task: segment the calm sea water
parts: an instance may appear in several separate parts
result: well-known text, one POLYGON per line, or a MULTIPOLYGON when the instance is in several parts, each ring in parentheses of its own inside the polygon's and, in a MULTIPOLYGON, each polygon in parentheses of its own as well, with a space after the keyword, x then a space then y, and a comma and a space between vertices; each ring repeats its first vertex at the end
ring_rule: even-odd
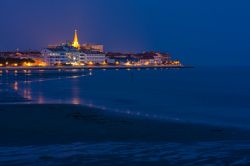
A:
MULTIPOLYGON (((239 127, 250 128, 250 76, 250 68, 194 68, 192 69, 159 69, 137 70, 80 70, 58 71, 0 71, 1 80, 0 99, 0 103, 16 102, 47 103, 59 103, 80 104, 128 114, 132 116, 145 116, 158 119, 165 119, 179 121, 239 127)), ((246 165, 250 163, 250 155, 249 157, 250 146, 249 142, 225 142, 200 142, 189 144, 162 142, 149 143, 143 142, 136 143, 130 142, 116 142, 84 143, 74 143, 66 145, 53 145, 43 146, 37 145, 21 147, 0 147, 0 165, 104 165, 221 165, 246 165)))
POLYGON ((2 71, 2 83, 9 86, 20 96, 38 103, 60 103, 81 104, 135 115, 147 116, 155 118, 167 119, 193 122, 244 127, 250 128, 250 123, 249 119, 250 115, 250 68, 194 68, 192 69, 159 69, 137 70, 81 70, 59 71, 42 71, 10 72, 2 71))

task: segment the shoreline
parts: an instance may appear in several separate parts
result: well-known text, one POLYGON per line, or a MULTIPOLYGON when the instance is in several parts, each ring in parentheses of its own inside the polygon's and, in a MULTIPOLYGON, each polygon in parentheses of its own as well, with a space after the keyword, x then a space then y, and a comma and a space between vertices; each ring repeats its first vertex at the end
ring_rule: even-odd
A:
POLYGON ((160 65, 152 66, 148 65, 150 66, 57 66, 39 67, 0 67, 0 70, 55 70, 72 69, 105 69, 109 70, 114 69, 144 69, 161 68, 171 68, 175 69, 190 68, 194 68, 194 66, 185 66, 167 65, 160 65))
POLYGON ((84 142, 88 143, 95 142, 178 142, 184 143, 210 141, 244 141, 249 140, 250 136, 249 130, 215 126, 210 125, 158 120, 144 117, 140 117, 123 114, 110 111, 105 111, 95 108, 84 106, 65 104, 7 104, 1 105, 0 103, 0 130, 1 134, 0 141, 0 146, 21 146, 38 145, 65 144, 75 142, 84 142))

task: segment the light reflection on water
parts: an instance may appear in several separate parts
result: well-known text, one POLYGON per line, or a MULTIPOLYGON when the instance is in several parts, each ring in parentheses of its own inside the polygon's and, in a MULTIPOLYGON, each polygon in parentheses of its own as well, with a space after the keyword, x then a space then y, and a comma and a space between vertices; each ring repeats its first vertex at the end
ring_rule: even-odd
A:
MULTIPOLYGON (((72 93, 72 104, 77 105, 78 105, 82 103, 80 97, 80 93, 79 95, 80 91, 79 82, 78 83, 79 80, 78 79, 74 79, 73 81, 72 79, 73 84, 72 93)), ((79 78, 77 77, 72 77, 75 78, 79 78)))
POLYGON ((205 70, 201 71, 193 69, 152 69, 140 70, 137 69, 133 70, 76 70, 72 71, 68 70, 44 71, 21 71, 14 75, 15 72, 9 71, 3 73, 7 76, 4 83, 12 83, 12 88, 25 98, 41 104, 44 103, 65 103, 78 105, 81 104, 106 109, 138 116, 147 116, 183 120, 220 124, 250 126, 250 121, 246 118, 249 113, 245 110, 250 110, 249 95, 250 89, 248 85, 250 84, 250 79, 245 76, 250 74, 250 70, 231 71, 219 69, 220 70, 205 70))
MULTIPOLYGON (((77 70, 65 70, 63 73, 61 69, 57 71, 52 71, 40 70, 36 71, 26 70, 19 70, 21 71, 16 70, 12 71, 6 70, 2 71, 1 69, 1 73, 5 74, 1 77, 0 83, 6 86, 5 91, 7 87, 14 90, 17 94, 16 95, 20 95, 26 100, 41 104, 48 103, 49 103, 48 99, 44 96, 47 96, 45 91, 45 95, 43 90, 39 88, 35 89, 30 89, 32 88, 32 84, 44 82, 59 80, 63 80, 68 79, 76 80, 80 77, 83 77, 90 74, 85 74, 85 72, 77 70)), ((73 89, 72 92, 72 100, 71 104, 78 104, 82 103, 80 98, 79 97, 78 93, 79 93, 77 89, 73 89)), ((57 101, 59 101, 63 103, 62 99, 57 101)), ((10 94, 11 96, 15 94, 10 94)), ((8 99, 5 100, 8 102, 8 99)), ((56 101, 57 99, 53 100, 56 101)))
POLYGON ((40 95, 39 95, 37 100, 38 104, 45 104, 45 100, 42 94, 40 95))
POLYGON ((32 92, 31 94, 31 89, 29 88, 25 88, 23 91, 23 96, 25 99, 32 100, 32 95, 31 97, 32 92))
POLYGON ((16 91, 18 91, 18 82, 16 80, 15 83, 13 85, 13 89, 16 91))

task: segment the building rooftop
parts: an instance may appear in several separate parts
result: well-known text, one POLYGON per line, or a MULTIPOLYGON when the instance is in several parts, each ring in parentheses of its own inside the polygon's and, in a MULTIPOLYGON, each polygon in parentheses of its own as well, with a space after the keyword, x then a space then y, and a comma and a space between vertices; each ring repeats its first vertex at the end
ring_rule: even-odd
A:
POLYGON ((94 50, 90 50, 82 49, 78 51, 88 54, 101 54, 102 52, 94 50))
POLYGON ((58 47, 50 48, 46 48, 49 50, 53 52, 77 52, 78 50, 71 46, 56 46, 58 47))

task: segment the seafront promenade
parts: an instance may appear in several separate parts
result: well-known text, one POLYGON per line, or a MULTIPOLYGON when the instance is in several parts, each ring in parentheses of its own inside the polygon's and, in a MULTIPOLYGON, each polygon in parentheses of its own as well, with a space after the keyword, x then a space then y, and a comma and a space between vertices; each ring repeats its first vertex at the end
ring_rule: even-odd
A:
POLYGON ((55 66, 37 67, 0 67, 0 70, 50 70, 67 69, 144 69, 161 68, 193 68, 193 66, 173 65, 158 65, 140 66, 125 66, 121 65, 117 66, 98 66, 95 65, 91 66, 55 66))

